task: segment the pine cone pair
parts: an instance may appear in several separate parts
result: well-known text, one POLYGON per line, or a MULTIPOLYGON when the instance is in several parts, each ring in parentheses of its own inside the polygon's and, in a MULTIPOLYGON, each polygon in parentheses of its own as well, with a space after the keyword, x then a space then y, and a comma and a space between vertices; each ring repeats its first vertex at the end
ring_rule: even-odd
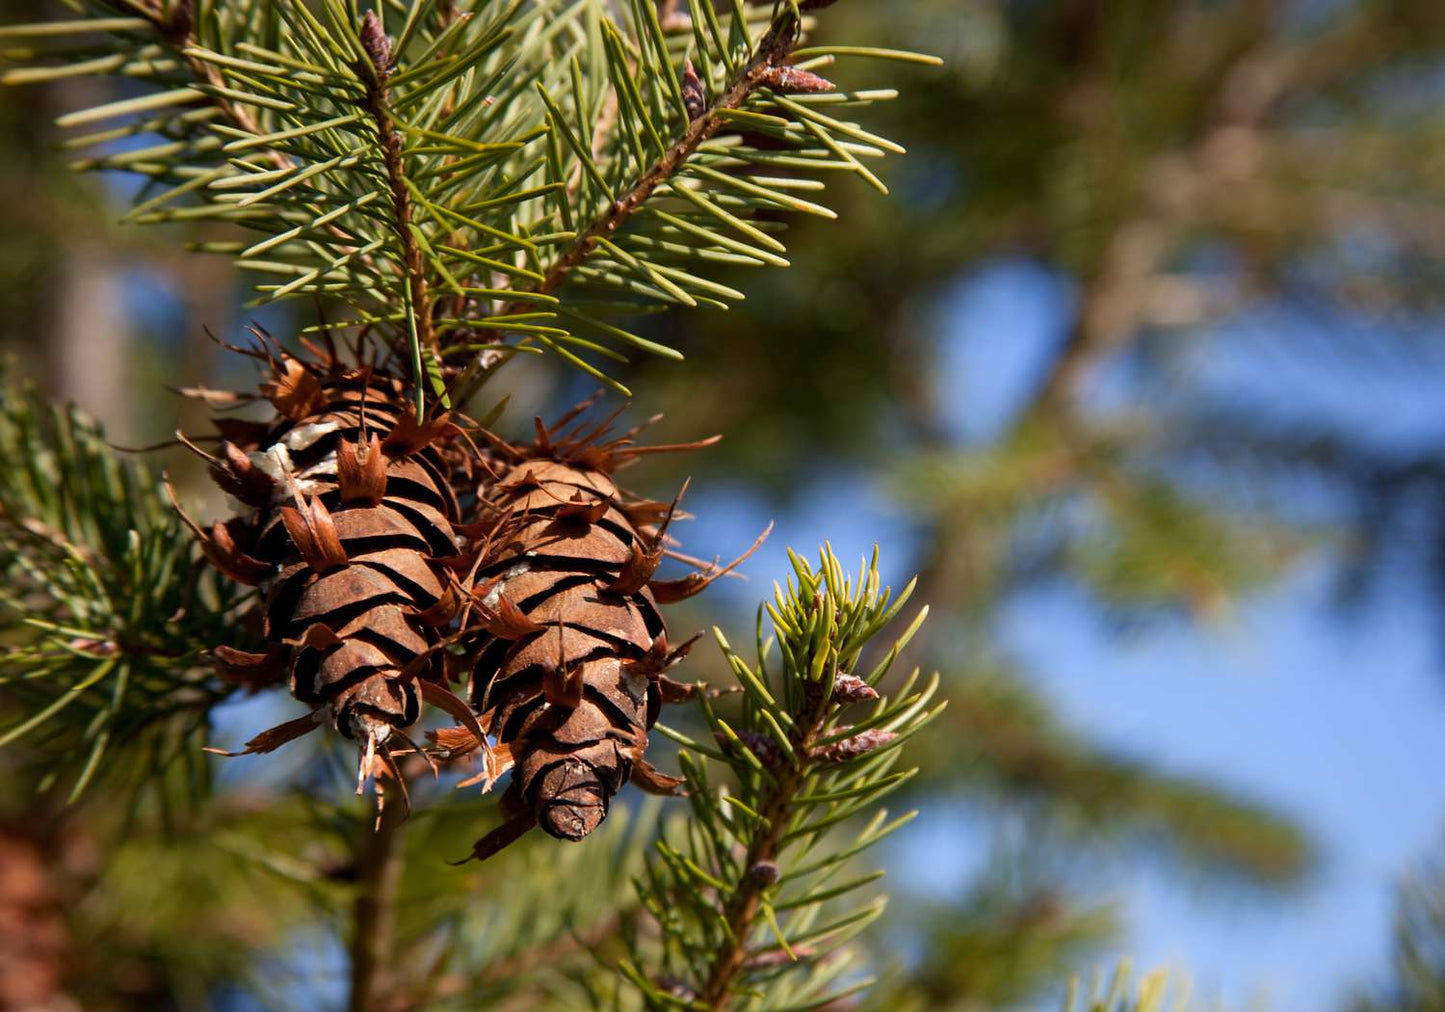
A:
POLYGON ((257 735, 241 753, 267 752, 327 721, 360 746, 359 781, 387 775, 406 788, 393 754, 397 740, 416 750, 408 734, 427 700, 461 723, 435 735, 444 757, 481 750, 487 786, 510 768, 514 777, 502 800, 507 822, 476 845, 475 856, 486 857, 534 825, 561 839, 582 839, 604 819, 613 796, 630 778, 652 791, 671 792, 679 781, 655 770, 643 756, 661 704, 685 698, 691 690, 665 676, 690 645, 670 649, 660 606, 697 592, 730 568, 709 567, 678 582, 655 580, 675 506, 621 494, 611 477, 617 467, 641 453, 694 447, 633 447, 630 436, 606 440, 606 426, 570 429, 581 409, 522 448, 478 430, 485 451, 449 416, 418 424, 402 381, 372 368, 346 368, 328 350, 309 361, 289 355, 258 331, 262 346, 245 352, 266 361, 270 374, 260 391, 278 415, 266 424, 219 419, 220 452, 207 456, 212 476, 242 507, 241 516, 203 531, 191 521, 208 559, 231 577, 261 588, 266 653, 215 648, 220 676, 253 689, 290 680, 291 692, 313 712, 257 735), (470 708, 447 688, 449 646, 466 659, 470 708), (463 487, 467 523, 454 486, 463 487))

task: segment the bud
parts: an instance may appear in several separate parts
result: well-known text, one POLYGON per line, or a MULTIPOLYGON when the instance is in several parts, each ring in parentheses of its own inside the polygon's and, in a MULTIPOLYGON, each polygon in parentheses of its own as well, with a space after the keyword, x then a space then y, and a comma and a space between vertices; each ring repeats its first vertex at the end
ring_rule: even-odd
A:
POLYGON ((787 65, 770 67, 762 76, 763 83, 777 91, 800 93, 820 93, 833 91, 835 87, 833 83, 822 77, 811 72, 787 65))
POLYGON ((863 755, 889 743, 897 737, 895 732, 876 729, 871 729, 833 743, 811 749, 808 754, 809 758, 816 762, 837 763, 845 762, 863 755))
POLYGON ((780 876, 779 868, 773 861, 762 860, 755 863, 749 867, 746 874, 749 881, 762 886, 770 886, 777 882, 780 876))
POLYGON ((837 676, 834 683, 831 699, 834 703, 841 704, 872 701, 878 699, 878 693, 862 679, 854 675, 844 673, 837 676))
POLYGON ((368 10, 363 20, 360 35, 362 45, 378 74, 384 77, 390 72, 392 59, 391 42, 374 10, 368 10))
POLYGON ((190 44, 190 37, 194 29, 195 19, 194 0, 179 0, 170 9, 164 29, 166 36, 173 44, 182 45, 190 44))
POLYGON ((689 116, 690 120, 695 120, 702 116, 706 110, 707 104, 706 91, 690 59, 685 64, 682 80, 682 94, 689 116))

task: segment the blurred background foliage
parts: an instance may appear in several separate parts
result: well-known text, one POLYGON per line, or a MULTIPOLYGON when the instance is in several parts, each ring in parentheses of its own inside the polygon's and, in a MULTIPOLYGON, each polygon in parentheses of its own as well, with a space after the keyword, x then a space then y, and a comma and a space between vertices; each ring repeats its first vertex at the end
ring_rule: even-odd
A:
MULTIPOLYGON (((687 363, 641 361, 623 379, 671 438, 725 432, 718 448, 637 468, 629 484, 653 492, 692 474, 690 550, 725 554, 751 538, 754 520, 785 516, 779 546, 845 532, 884 542, 897 573, 916 570, 935 617, 909 648, 913 662, 948 673, 949 710, 920 742, 908 803, 947 816, 944 830, 893 855, 961 869, 966 887, 896 895, 876 944, 885 981, 864 1007, 964 1010, 1027 1007, 1061 1000, 1064 976, 1131 947, 1117 893, 1094 885, 1105 869, 1141 862, 1202 903, 1221 893, 1272 909, 1304 902, 1318 882, 1318 847, 1287 800, 1159 768, 1146 752, 1119 753, 1054 701, 1002 630, 1018 602, 1042 588, 1068 586, 1123 640, 1161 624, 1219 625, 1308 566, 1324 565, 1341 606, 1360 601, 1380 579, 1410 579, 1423 596, 1445 591, 1445 431, 1438 397, 1445 233, 1445 9, 1432 0, 841 0, 824 23, 824 36, 941 54, 944 69, 880 65, 905 96, 868 120, 910 150, 887 170, 889 201, 849 177, 829 184, 842 224, 790 223, 790 269, 730 281, 749 295, 726 313, 682 312, 643 320, 641 332, 684 350, 687 363), (1013 278, 1001 305, 979 279, 1013 278), (960 318, 987 333, 961 350, 960 318)), ((346 911, 359 807, 335 803, 344 765, 321 741, 224 768, 214 790, 135 799, 102 791, 68 809, 21 749, 0 753, 0 925, 23 909, 26 937, 0 930, 16 995, 69 994, 82 1008, 319 1008, 339 1002, 346 971, 334 924, 314 910, 346 911)), ((145 445, 199 419, 163 385, 249 385, 249 371, 200 336, 233 333, 248 319, 242 286, 222 262, 182 255, 179 233, 111 228, 133 185, 117 176, 69 177, 50 119, 84 99, 57 88, 0 92, 0 346, 43 391, 101 418, 116 442, 145 445)), ((445 911, 445 936, 402 933, 401 959, 430 983, 414 1007, 576 1007, 605 999, 591 971, 630 929, 611 902, 627 890, 627 834, 654 816, 646 810, 580 849, 533 840, 459 876, 439 859, 461 857, 490 810, 439 791, 409 831, 403 919, 445 911)), ((1445 1008, 1441 886, 1428 869, 1401 886, 1392 963, 1332 1000, 1360 1011, 1445 1008)), ((513 404, 499 425, 512 431, 591 392, 586 379, 522 358, 504 371, 513 404)), ((748 629, 757 583, 703 596, 675 624, 748 629)), ((271 721, 275 703, 244 700, 216 712, 212 741, 228 746, 271 721)), ((186 495, 201 502, 205 485, 183 457, 157 455, 186 495)), ((690 663, 701 676, 724 678, 717 658, 698 650, 690 663)), ((782 566, 766 551, 750 567, 764 585, 782 566)), ((8 0, 6 21, 36 14, 36 0, 8 0)), ((261 322, 282 334, 292 322, 273 307, 261 322)))

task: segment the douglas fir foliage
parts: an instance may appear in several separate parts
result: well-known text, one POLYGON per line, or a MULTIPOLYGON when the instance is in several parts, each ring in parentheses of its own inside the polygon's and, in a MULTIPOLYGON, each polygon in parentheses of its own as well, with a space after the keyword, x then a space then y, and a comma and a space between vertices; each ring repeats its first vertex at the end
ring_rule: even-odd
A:
POLYGON ((201 787, 208 776, 198 753, 210 709, 230 693, 210 675, 203 653, 233 629, 245 588, 192 561, 193 545, 143 465, 119 462, 95 423, 74 409, 62 410, 45 405, 29 391, 7 383, 0 401, 0 457, 13 464, 0 469, 0 708, 6 721, 0 748, 36 731, 44 732, 43 749, 26 740, 22 758, 38 761, 45 785, 65 776, 72 801, 103 771, 130 781, 166 785, 173 760, 183 761, 182 786, 201 787), (125 747, 127 760, 117 762, 113 751, 125 747))
MULTIPOLYGON (((6 682, 36 680, 1 741, 48 724, 93 743, 74 790, 89 781, 108 742, 127 746, 180 706, 198 722, 231 690, 286 684, 311 712, 251 739, 246 752, 267 752, 327 721, 360 748, 360 777, 404 779, 426 763, 480 751, 485 787, 510 770, 501 825, 475 845, 474 856, 489 857, 533 826, 574 841, 596 830, 626 780, 674 794, 685 782, 655 770, 644 756, 662 702, 700 698, 717 746, 691 743, 683 758, 692 813, 683 843, 667 842, 614 927, 632 953, 606 991, 618 1002, 724 1008, 742 994, 759 1007, 825 1004, 847 961, 823 956, 874 910, 819 918, 871 875, 834 884, 853 856, 892 827, 878 815, 859 841, 843 842, 830 831, 907 777, 890 771, 900 742, 928 718, 930 689, 888 704, 873 689, 893 654, 867 678, 853 673, 864 644, 893 614, 871 568, 850 585, 829 553, 771 606, 783 660, 776 676, 729 658, 745 692, 719 702, 666 674, 687 651, 670 643, 659 607, 697 592, 732 567, 706 566, 680 581, 656 578, 677 506, 621 493, 612 474, 647 448, 571 414, 528 446, 513 445, 460 413, 515 352, 551 352, 625 394, 597 359, 625 360, 621 347, 681 357, 627 328, 639 313, 743 298, 705 273, 711 266, 783 266, 785 212, 834 216, 813 198, 825 173, 848 173, 884 189, 865 161, 902 149, 844 117, 893 91, 839 91, 814 72, 843 55, 928 62, 911 54, 860 47, 800 49, 813 14, 834 0, 732 3, 581 0, 378 0, 66 0, 73 18, 0 30, 11 85, 95 74, 124 81, 115 98, 62 117, 79 169, 130 170, 147 181, 130 221, 209 223, 204 248, 263 276, 259 299, 318 308, 290 351, 258 329, 253 355, 270 369, 258 396, 195 391, 211 404, 270 403, 267 419, 220 418, 214 453, 190 441, 239 512, 207 529, 186 518, 206 558, 228 579, 215 589, 184 562, 188 546, 139 479, 109 477, 84 508, 114 505, 97 554, 83 554, 43 481, 0 485, 8 522, 27 533, 4 544, 6 571, 31 578, 16 607, 39 638, 4 655, 6 682), (450 717, 424 756, 413 735, 429 701, 450 717), (721 795, 697 757, 723 762, 739 786, 721 795), (84 699, 92 716, 83 726, 56 721, 84 699), (850 727, 842 719, 857 702, 874 708, 850 727), (146 673, 141 704, 127 678, 146 673)), ((393 811, 356 850, 352 959, 351 1008, 374 1008, 388 970, 402 818, 393 811)), ((27 461, 45 437, 18 424, 3 432, 27 461)))
POLYGON ((740 713, 725 718, 704 701, 704 714, 714 742, 705 745, 678 735, 692 817, 685 832, 662 838, 639 889, 644 906, 658 920, 658 939, 636 938, 624 970, 657 1006, 723 1008, 754 995, 767 995, 767 1008, 825 1008, 869 986, 868 978, 848 980, 851 959, 835 957, 834 950, 882 912, 881 902, 849 902, 882 873, 851 874, 849 860, 912 819, 909 814, 890 821, 876 803, 917 772, 896 769, 900 745, 943 709, 930 703, 939 683, 936 674, 917 692, 918 670, 905 679, 895 700, 883 699, 875 688, 927 615, 924 608, 877 664, 861 669, 862 649, 899 614, 912 590, 911 584, 895 600, 879 583, 876 557, 851 579, 827 547, 817 569, 790 552, 795 574, 758 613, 758 663, 752 668, 731 649, 719 630, 715 635, 744 693, 740 713), (830 829, 869 810, 875 813, 860 833, 841 841, 830 829), (659 965, 666 971, 649 979, 640 968, 659 965), (735 786, 721 791, 713 781, 720 773, 735 786), (771 619, 774 635, 764 639, 764 612, 771 619))
MULTIPOLYGON (((809 70, 832 62, 834 49, 798 49, 808 12, 833 0, 715 6, 581 0, 382 3, 365 12, 348 0, 73 1, 89 17, 0 30, 8 54, 36 64, 6 73, 9 84, 105 73, 152 82, 157 89, 66 115, 60 124, 90 130, 67 139, 66 147, 93 151, 76 169, 136 171, 151 183, 129 221, 229 223, 253 236, 201 244, 266 277, 258 287, 264 301, 321 295, 346 303, 372 337, 406 352, 416 401, 465 393, 516 349, 550 350, 616 387, 594 359, 623 359, 619 346, 679 357, 608 319, 674 306, 725 306, 743 294, 702 274, 713 265, 786 266, 779 216, 789 211, 832 217, 831 209, 797 194, 823 189, 819 174, 852 173, 883 187, 863 162, 901 148, 834 114, 895 97, 891 90, 840 92, 809 70), (460 368, 458 383, 443 382, 445 366, 460 368)), ((841 54, 922 60, 910 54, 845 46, 841 54)))

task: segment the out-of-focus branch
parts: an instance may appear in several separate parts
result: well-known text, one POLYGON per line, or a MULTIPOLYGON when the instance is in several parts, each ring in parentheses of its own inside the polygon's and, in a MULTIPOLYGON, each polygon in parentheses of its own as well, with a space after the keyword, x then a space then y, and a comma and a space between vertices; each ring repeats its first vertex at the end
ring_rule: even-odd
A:
MULTIPOLYGON (((444 1000, 461 999, 480 991, 524 980, 540 969, 558 966, 581 954, 593 951, 618 936, 628 920, 635 917, 636 909, 631 909, 604 918, 580 931, 570 931, 547 943, 528 948, 514 955, 493 961, 474 973, 453 973, 440 977, 424 996, 418 995, 409 1000, 396 1002, 390 1008, 391 1012, 416 1012, 444 1000)), ((519 998, 535 1002, 536 993, 524 987, 519 998)), ((519 1007, 528 1007, 519 1002, 519 1007)))
POLYGON ((353 909, 353 933, 350 943, 351 977, 348 1012, 370 1012, 385 1007, 385 997, 389 983, 385 962, 393 950, 397 898, 404 866, 404 812, 393 808, 382 813, 374 832, 367 827, 366 834, 359 844, 358 870, 359 886, 353 909))
MULTIPOLYGON (((1349 16, 1325 36, 1306 42, 1277 43, 1248 50, 1235 58, 1220 76, 1213 96, 1204 103, 1193 141, 1158 154, 1142 175, 1138 213, 1122 219, 1106 243, 1095 274, 1085 279, 1073 327, 1039 386, 1030 407, 1020 415, 1020 425, 1041 415, 1066 416, 1082 381, 1099 361, 1137 341, 1145 333, 1161 276, 1187 231, 1229 204, 1232 193, 1258 171, 1266 136, 1287 100, 1352 65, 1378 44, 1371 19, 1349 16)), ((1068 105, 1085 107, 1102 102, 1096 93, 1106 85, 1086 82, 1069 97, 1068 105)), ((1255 17, 1268 21, 1274 5, 1259 5, 1255 17)))

